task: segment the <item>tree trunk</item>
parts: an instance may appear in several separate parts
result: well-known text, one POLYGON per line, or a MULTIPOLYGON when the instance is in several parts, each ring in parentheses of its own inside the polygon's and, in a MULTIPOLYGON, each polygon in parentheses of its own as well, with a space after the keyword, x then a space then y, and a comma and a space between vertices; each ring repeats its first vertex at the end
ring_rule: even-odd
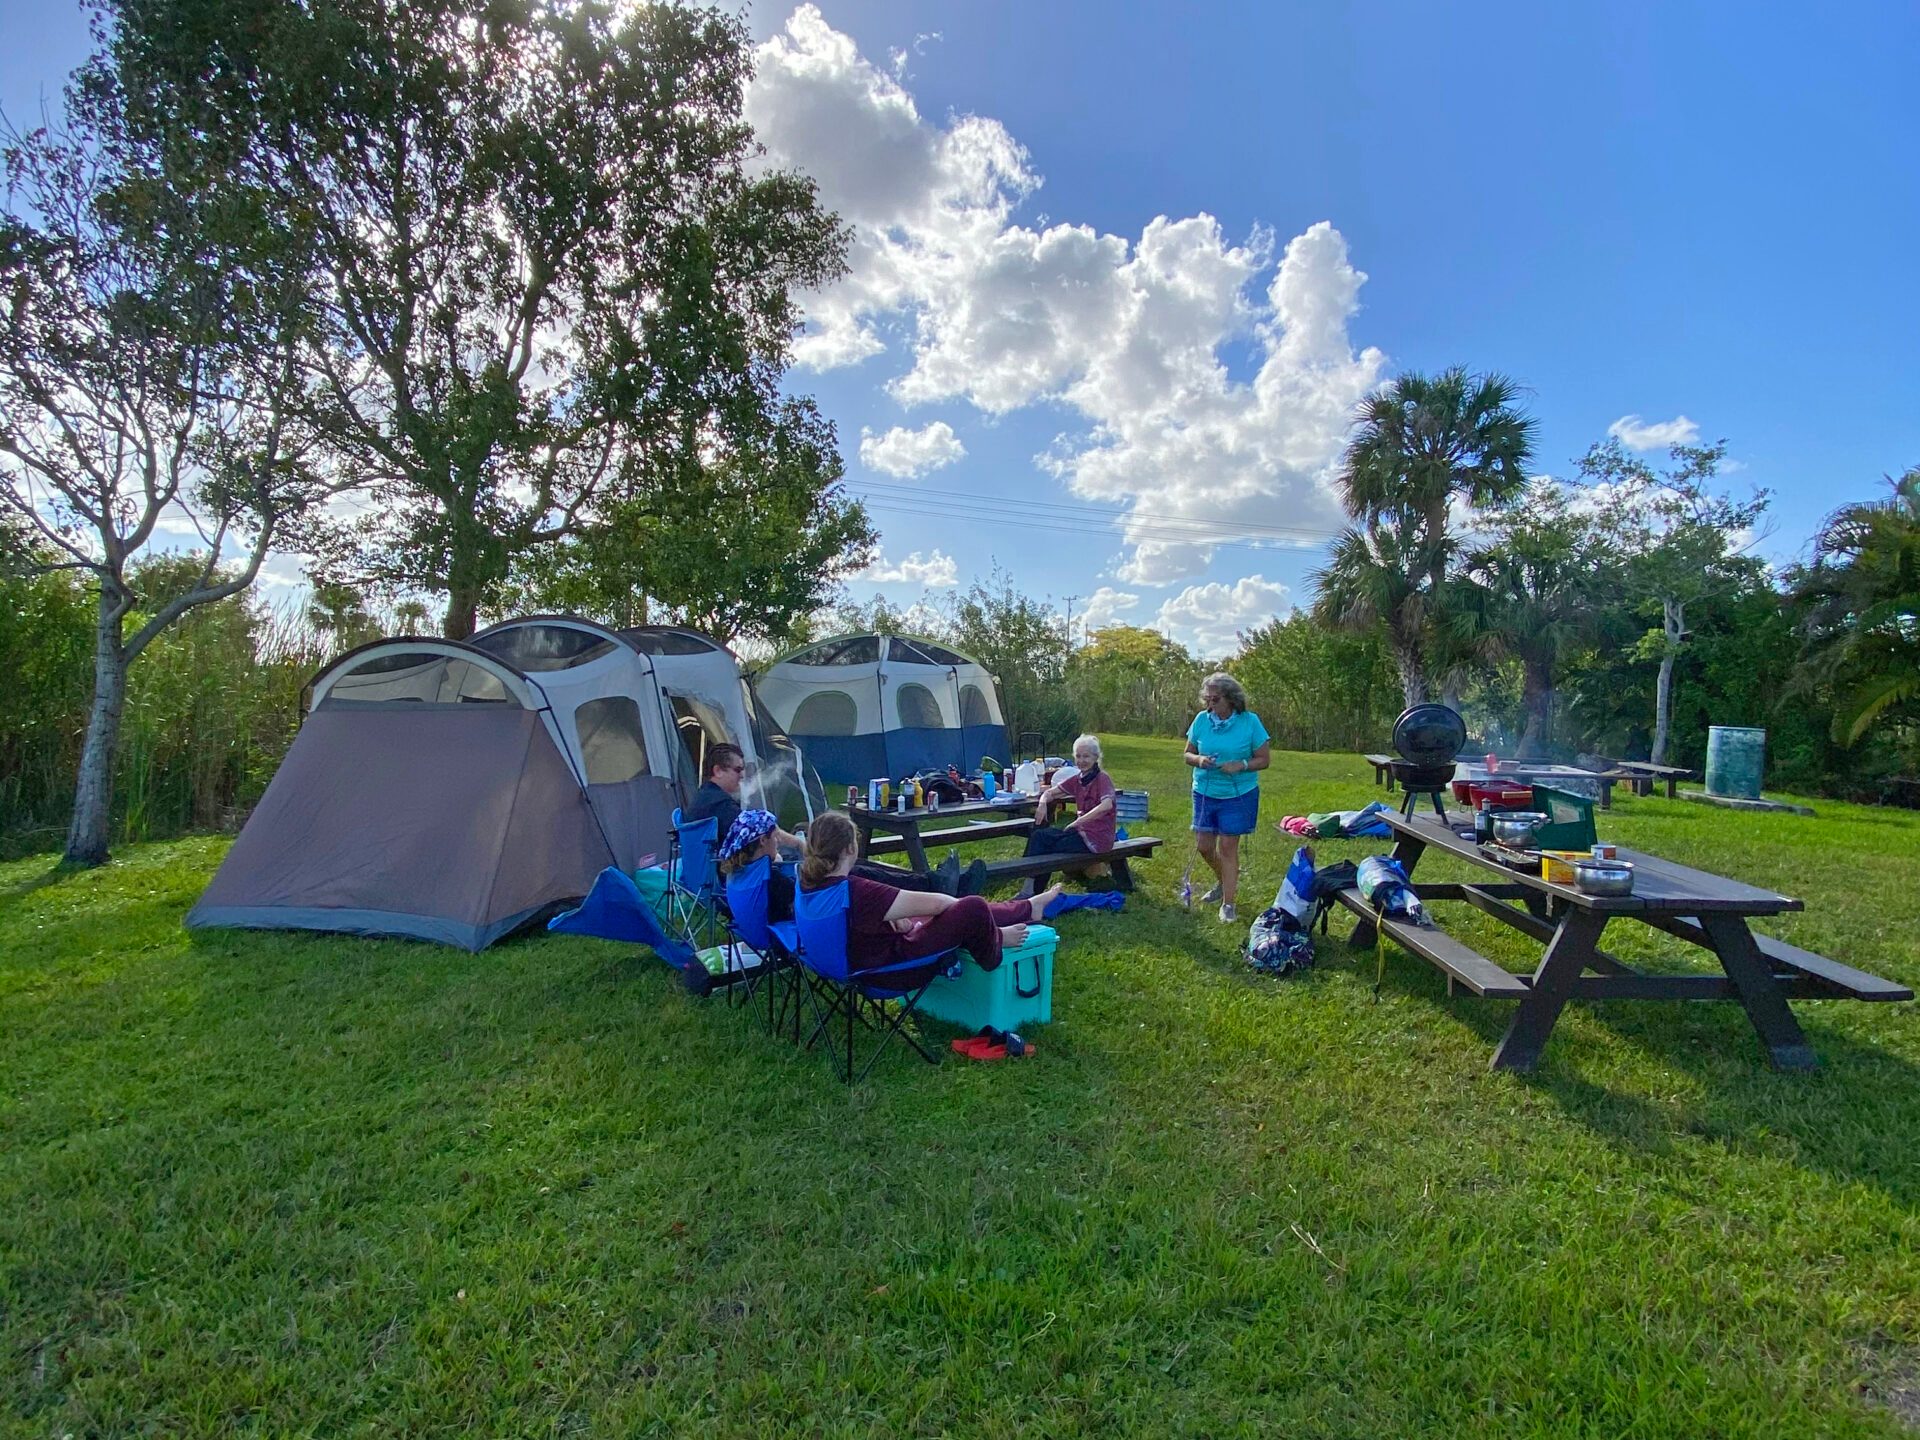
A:
POLYGON ((1518 756, 1526 760, 1544 756, 1550 731, 1553 696, 1552 676, 1545 666, 1533 661, 1523 662, 1523 691, 1526 716, 1525 729, 1518 746, 1518 756))
POLYGON ((443 637, 453 640, 465 641, 473 635, 477 627, 477 615, 480 598, 477 588, 458 586, 450 589, 447 609, 443 625, 443 637))
POLYGON ((1458 712, 1461 710, 1461 698, 1462 678, 1458 669, 1447 671, 1442 684, 1442 703, 1458 712))
POLYGON ((1672 678, 1684 631, 1684 603, 1672 600, 1663 600, 1663 631, 1664 641, 1656 688, 1656 727, 1651 749, 1650 762, 1657 765, 1665 764, 1671 729, 1672 678))
POLYGON ((1405 706, 1410 707, 1426 702, 1427 695, 1427 682, 1423 660, 1417 646, 1393 639, 1391 646, 1402 684, 1405 706))
POLYGON ((109 586, 101 594, 96 630, 95 687, 77 778, 75 798, 64 855, 65 862, 95 867, 108 860, 114 764, 125 701, 126 662, 122 647, 121 623, 126 604, 109 586))

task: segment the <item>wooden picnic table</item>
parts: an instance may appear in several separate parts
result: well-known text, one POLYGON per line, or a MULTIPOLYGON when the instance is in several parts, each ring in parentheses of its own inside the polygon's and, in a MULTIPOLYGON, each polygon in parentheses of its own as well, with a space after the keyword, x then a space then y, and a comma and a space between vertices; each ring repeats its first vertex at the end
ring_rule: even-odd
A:
MULTIPOLYGON (((1787 1002, 1798 999, 1912 1000, 1913 990, 1750 930, 1748 918, 1802 910, 1802 901, 1622 847, 1618 854, 1635 866, 1635 893, 1625 897, 1597 897, 1510 867, 1439 820, 1382 814, 1397 836, 1393 852, 1411 879, 1422 856, 1432 848, 1500 877, 1496 882, 1413 884, 1422 901, 1464 901, 1546 945, 1543 957, 1532 975, 1515 975, 1444 933, 1387 917, 1377 920, 1378 932, 1448 973, 1450 992, 1457 981, 1478 996, 1519 1000, 1513 1020, 1491 1060, 1492 1069, 1529 1070, 1535 1065, 1568 999, 1736 1000, 1742 1004, 1772 1063, 1780 1069, 1812 1069, 1818 1062, 1787 1002), (1725 974, 1656 974, 1635 970, 1598 947, 1609 922, 1636 920, 1712 952, 1725 974)), ((1376 917, 1355 888, 1340 892, 1340 902, 1360 917, 1353 943, 1375 943, 1376 917)))
POLYGON ((1677 799, 1676 782, 1692 778, 1693 772, 1685 768, 1634 761, 1614 761, 1614 768, 1625 773, 1636 795, 1650 795, 1654 783, 1664 780, 1667 799, 1677 799))
POLYGON ((928 845, 957 844, 1015 833, 1004 824, 971 824, 979 816, 1031 816, 1037 804, 1036 795, 1000 793, 993 798, 942 804, 937 811, 922 806, 901 812, 894 809, 875 810, 865 806, 854 806, 845 811, 859 831, 858 859, 866 860, 873 851, 875 831, 898 839, 897 846, 882 842, 881 850, 904 849, 911 870, 922 874, 931 873, 925 850, 928 845), (949 829, 923 830, 924 825, 951 821, 960 822, 949 829))
MULTIPOLYGON (((1601 772, 1557 763, 1499 759, 1498 768, 1487 778, 1489 782, 1507 778, 1530 784, 1537 780, 1549 784, 1558 778, 1596 782, 1600 791, 1599 803, 1602 810, 1611 810, 1613 785, 1626 777, 1617 770, 1601 772)), ((1395 788, 1393 767, 1398 761, 1396 756, 1366 752, 1361 758, 1373 767, 1376 784, 1383 784, 1390 794, 1395 788)), ((1475 765, 1473 757, 1466 757, 1460 764, 1475 765)))

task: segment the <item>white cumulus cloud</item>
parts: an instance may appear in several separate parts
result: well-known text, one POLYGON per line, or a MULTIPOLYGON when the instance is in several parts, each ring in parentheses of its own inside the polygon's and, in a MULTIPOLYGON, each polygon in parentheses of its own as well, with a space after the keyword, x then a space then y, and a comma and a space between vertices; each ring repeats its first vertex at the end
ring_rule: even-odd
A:
POLYGON ((1089 598, 1082 612, 1085 632, 1089 634, 1117 622, 1122 612, 1137 609, 1141 597, 1136 593, 1125 592, 1109 586, 1101 586, 1089 598))
POLYGON ((880 556, 852 578, 875 583, 897 583, 916 584, 931 588, 950 588, 957 584, 957 565, 954 559, 936 548, 924 556, 917 550, 896 563, 890 563, 880 556))
POLYGON ((895 426, 880 436, 863 429, 859 451, 861 462, 870 469, 903 478, 914 478, 952 463, 965 456, 966 448, 947 421, 935 421, 921 430, 895 426))
POLYGON ((1637 451, 1663 450, 1677 444, 1695 444, 1700 434, 1698 424, 1682 414, 1668 421, 1646 422, 1638 413, 1620 417, 1608 427, 1608 435, 1620 441, 1626 448, 1637 451))
POLYGON ((760 48, 747 112, 773 160, 816 177, 824 201, 854 226, 850 276, 811 300, 798 359, 820 370, 872 359, 899 341, 907 364, 887 385, 907 405, 961 399, 994 416, 1044 402, 1062 405, 1077 423, 1037 463, 1076 496, 1127 508, 1117 538, 1130 548, 1116 575, 1126 583, 1164 585, 1202 573, 1221 538, 1275 540, 1277 530, 1329 533, 1341 522, 1331 480, 1355 404, 1380 378, 1386 359, 1376 348, 1356 350, 1347 333, 1366 276, 1351 263, 1343 236, 1323 221, 1280 248, 1264 228, 1235 242, 1209 214, 1151 220, 1135 241, 1074 222, 1019 224, 1015 211, 1042 184, 1027 152, 996 119, 960 114, 943 123, 923 117, 896 75, 873 65, 809 3, 760 48), (1223 355, 1241 341, 1252 346, 1253 375, 1235 379, 1223 355))
POLYGON ((1190 586, 1165 601, 1158 611, 1155 626, 1200 657, 1215 658, 1230 655, 1238 649, 1240 634, 1290 612, 1289 587, 1253 574, 1229 584, 1218 582, 1190 586))

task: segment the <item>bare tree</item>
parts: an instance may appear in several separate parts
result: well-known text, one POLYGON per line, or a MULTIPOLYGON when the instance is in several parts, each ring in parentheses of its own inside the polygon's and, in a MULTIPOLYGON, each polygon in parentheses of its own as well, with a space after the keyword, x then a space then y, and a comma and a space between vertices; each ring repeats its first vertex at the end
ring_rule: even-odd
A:
POLYGON ((65 852, 67 861, 94 865, 107 859, 113 774, 129 668, 156 638, 190 611, 240 592, 255 579, 275 537, 319 492, 286 421, 298 380, 293 357, 306 310, 298 256, 247 251, 244 217, 200 214, 190 197, 155 181, 142 148, 127 143, 110 77, 96 66, 81 74, 68 92, 65 126, 21 131, 0 119, 7 192, 0 218, 0 510, 15 522, 0 529, 13 562, 81 572, 97 590, 93 693, 65 852), (198 539, 198 577, 185 589, 147 601, 131 577, 135 560, 166 536, 170 526, 198 539))

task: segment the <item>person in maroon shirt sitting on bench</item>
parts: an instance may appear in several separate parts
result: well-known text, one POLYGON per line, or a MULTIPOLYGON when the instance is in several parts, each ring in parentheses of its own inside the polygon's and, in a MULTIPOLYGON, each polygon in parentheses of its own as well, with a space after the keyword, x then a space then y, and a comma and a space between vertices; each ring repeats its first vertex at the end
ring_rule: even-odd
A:
POLYGON ((858 971, 883 967, 918 958, 933 958, 955 948, 965 948, 982 969, 993 970, 1000 964, 1004 947, 1024 944, 1028 925, 1039 920, 1047 904, 1061 892, 1058 885, 1030 899, 992 903, 977 895, 958 898, 934 892, 909 891, 853 873, 858 846, 858 832, 846 815, 831 811, 816 818, 807 830, 798 879, 802 890, 815 891, 836 883, 849 886, 848 953, 851 970, 858 971))
MULTIPOLYGON (((1084 733, 1074 743, 1072 752, 1075 773, 1041 791, 1035 813, 1037 828, 1029 833, 1024 853, 1028 856, 1057 854, 1066 855, 1102 854, 1113 849, 1117 833, 1116 785, 1102 767, 1103 753, 1098 737, 1084 733), (1076 818, 1065 826, 1049 827, 1046 822, 1050 803, 1062 799, 1073 800, 1077 810, 1076 818)), ((1031 880, 1021 893, 1031 895, 1031 880)))

